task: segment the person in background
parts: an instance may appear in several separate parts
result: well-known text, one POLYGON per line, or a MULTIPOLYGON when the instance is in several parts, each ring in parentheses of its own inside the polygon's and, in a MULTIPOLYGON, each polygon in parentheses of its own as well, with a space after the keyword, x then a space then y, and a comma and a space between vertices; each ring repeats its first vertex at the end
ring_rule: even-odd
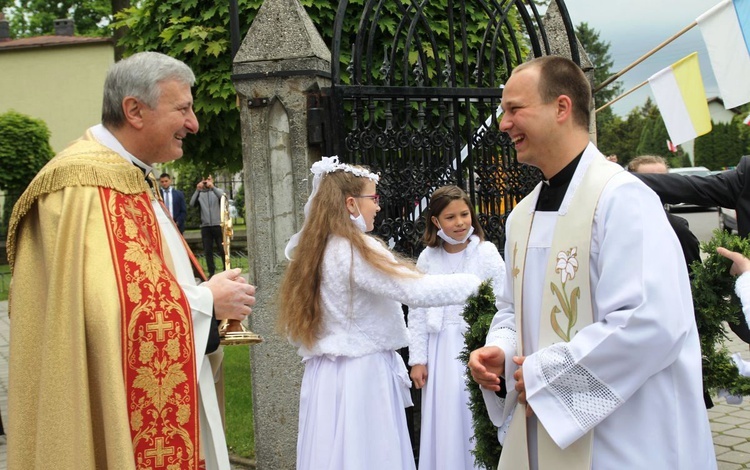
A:
MULTIPOLYGON (((718 206, 736 210, 737 228, 740 237, 747 237, 750 233, 750 156, 742 156, 736 168, 712 175, 704 176, 673 174, 636 174, 637 177, 653 190, 665 204, 674 204, 685 203, 706 206, 718 206)), ((738 311, 736 321, 728 322, 730 327, 735 334, 746 343, 750 343, 750 328, 742 313, 738 311)))
POLYGON ((255 302, 254 291, 235 268, 197 286, 193 271, 194 257, 155 193, 157 183, 151 174, 153 166, 183 157, 183 139, 199 130, 191 90, 196 77, 186 63, 156 52, 142 52, 113 64, 105 78, 102 120, 43 167, 15 205, 9 224, 7 249, 13 277, 9 305, 11 335, 9 368, 7 464, 9 468, 70 470, 119 469, 186 469, 229 470, 230 464, 211 366, 220 361, 217 319, 245 320, 255 302))
POLYGON ((681 249, 656 195, 618 165, 608 161, 589 139, 592 88, 579 65, 560 56, 544 56, 519 65, 512 72, 503 92, 500 130, 507 133, 514 144, 518 161, 539 168, 545 179, 513 209, 506 224, 506 283, 497 301, 498 310, 489 329, 486 346, 471 352, 469 364, 473 378, 481 385, 493 421, 497 426, 512 413, 499 464, 499 470, 538 469, 678 468, 682 470, 712 470, 717 466, 707 413, 702 401, 701 350, 693 312, 690 284, 681 249), (509 391, 503 412, 497 414, 496 394, 504 374, 509 391))
MULTIPOLYGON (((419 470, 435 470, 439 469, 470 470, 478 467, 472 454, 474 432, 472 414, 469 405, 470 397, 465 380, 466 368, 459 356, 465 346, 464 334, 468 327, 462 316, 465 304, 428 308, 413 308, 409 310, 408 323, 410 333, 409 358, 411 377, 416 388, 422 390, 419 465, 419 470)), ((428 274, 472 273, 484 280, 490 280, 495 293, 504 286, 505 265, 495 245, 484 239, 484 232, 474 212, 468 195, 458 186, 443 186, 432 194, 426 216, 427 223, 423 239, 426 247, 419 256, 416 268, 428 274)))
POLYGON ((162 199, 168 211, 178 227, 180 233, 184 233, 187 214, 187 207, 185 197, 183 192, 171 186, 172 181, 170 175, 167 173, 162 173, 159 179, 161 190, 162 199))
MULTIPOLYGON (((667 219, 678 237, 688 268, 695 261, 701 261, 700 254, 699 240, 690 230, 688 220, 666 211, 667 219)), ((628 169, 631 173, 642 174, 668 174, 668 165, 665 159, 659 156, 645 155, 636 157, 628 163, 628 169)))
POLYGON ((225 262, 225 254, 223 244, 223 235, 221 225, 221 210, 220 201, 224 191, 214 186, 213 176, 209 175, 196 184, 196 189, 191 198, 190 205, 194 207, 196 206, 200 207, 201 223, 201 235, 204 253, 205 255, 209 279, 213 276, 216 271, 214 256, 214 247, 216 247, 216 253, 220 256, 222 264, 222 270, 226 269, 225 262))
MULTIPOLYGON (((687 267, 692 279, 692 264, 697 261, 701 261, 699 241, 690 229, 688 221, 667 211, 665 211, 668 220, 680 243, 687 267)), ((664 174, 668 173, 668 165, 666 161, 663 157, 651 155, 644 155, 636 157, 629 162, 628 169, 631 173, 641 173, 664 174)), ((704 390, 703 394, 705 407, 709 409, 713 407, 713 402, 708 391, 704 390)))

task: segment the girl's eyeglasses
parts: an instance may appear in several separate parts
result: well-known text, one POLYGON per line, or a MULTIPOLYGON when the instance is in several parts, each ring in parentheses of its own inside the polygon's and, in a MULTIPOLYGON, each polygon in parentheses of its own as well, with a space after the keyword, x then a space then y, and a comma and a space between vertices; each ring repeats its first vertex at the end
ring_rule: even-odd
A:
POLYGON ((379 205, 380 203, 380 195, 378 194, 373 194, 371 195, 359 195, 354 197, 359 198, 368 198, 372 199, 375 203, 379 205))

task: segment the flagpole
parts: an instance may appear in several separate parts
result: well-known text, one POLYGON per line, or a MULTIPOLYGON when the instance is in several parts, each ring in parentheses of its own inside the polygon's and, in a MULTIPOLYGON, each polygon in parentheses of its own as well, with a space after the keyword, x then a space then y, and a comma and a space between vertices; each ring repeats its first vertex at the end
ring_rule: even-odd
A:
POLYGON ((596 110, 597 113, 605 109, 616 102, 637 90, 638 89, 644 86, 649 82, 646 80, 641 83, 628 91, 605 104, 596 110))
MULTIPOLYGON (((685 27, 677 33, 660 44, 623 69, 621 71, 610 77, 598 86, 593 92, 596 93, 608 85, 616 80, 634 67, 642 62, 685 33, 697 25, 697 21, 693 21, 691 24, 685 27)), ((608 104, 611 104, 613 101, 608 104)))

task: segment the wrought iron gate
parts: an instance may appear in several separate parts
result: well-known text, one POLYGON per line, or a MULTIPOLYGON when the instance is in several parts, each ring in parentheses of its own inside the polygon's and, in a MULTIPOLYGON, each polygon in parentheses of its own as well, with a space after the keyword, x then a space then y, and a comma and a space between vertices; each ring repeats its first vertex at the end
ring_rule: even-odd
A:
MULTIPOLYGON (((550 45, 542 19, 533 0, 340 0, 333 32, 332 57, 332 88, 324 91, 321 104, 324 109, 323 136, 324 154, 339 156, 342 161, 366 165, 381 173, 381 210, 376 221, 375 232, 402 253, 415 257, 421 250, 420 240, 426 225, 422 213, 433 190, 443 185, 456 184, 469 193, 488 238, 502 251, 505 237, 505 219, 512 208, 540 179, 539 171, 516 162, 514 150, 506 134, 498 132, 498 110, 503 86, 513 67, 530 57, 550 54, 550 45)), ((567 34, 567 40, 574 60, 579 63, 575 37, 563 0, 556 0, 567 34)))

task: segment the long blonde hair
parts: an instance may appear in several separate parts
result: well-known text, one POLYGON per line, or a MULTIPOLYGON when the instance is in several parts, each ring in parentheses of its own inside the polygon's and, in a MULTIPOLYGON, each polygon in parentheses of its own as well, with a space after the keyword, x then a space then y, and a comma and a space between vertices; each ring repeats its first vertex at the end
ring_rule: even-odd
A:
POLYGON ((299 242, 294 253, 294 258, 287 267, 279 292, 279 302, 280 310, 277 322, 278 330, 294 342, 310 347, 315 343, 320 332, 323 313, 320 296, 322 261, 329 236, 339 236, 347 239, 369 264, 385 273, 403 277, 420 275, 415 269, 413 264, 398 258, 394 259, 384 253, 373 250, 367 245, 367 235, 363 234, 351 221, 346 206, 347 197, 359 195, 369 180, 365 177, 359 177, 347 171, 339 170, 324 175, 316 194, 311 202, 310 210, 301 233, 299 242))

